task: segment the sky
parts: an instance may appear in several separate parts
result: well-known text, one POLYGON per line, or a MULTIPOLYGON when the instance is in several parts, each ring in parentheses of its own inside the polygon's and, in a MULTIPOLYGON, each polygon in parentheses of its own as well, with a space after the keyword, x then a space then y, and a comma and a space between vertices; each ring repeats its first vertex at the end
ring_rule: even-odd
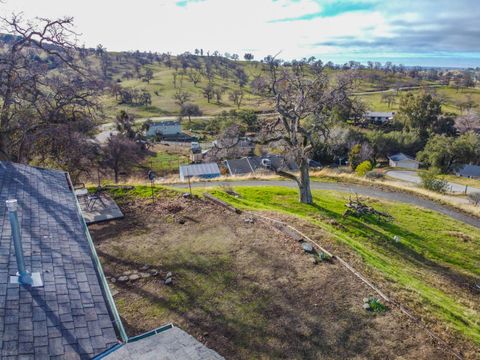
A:
POLYGON ((256 59, 280 53, 279 57, 287 60, 313 56, 322 60, 343 63, 349 60, 391 62, 407 65, 458 67, 480 67, 480 0, 134 0, 4 0, 0 7, 0 13, 5 16, 13 12, 24 12, 24 18, 74 16, 76 31, 80 33, 79 43, 91 48, 100 43, 109 50, 139 50, 178 53, 200 49, 240 54, 241 58, 245 52, 252 52, 256 59))

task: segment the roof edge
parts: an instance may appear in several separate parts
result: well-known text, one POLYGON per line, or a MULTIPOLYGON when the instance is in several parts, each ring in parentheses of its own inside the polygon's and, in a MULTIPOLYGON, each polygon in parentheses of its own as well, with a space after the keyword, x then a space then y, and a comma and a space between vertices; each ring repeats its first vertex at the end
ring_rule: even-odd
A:
POLYGON ((113 297, 111 293, 97 253, 86 223, 81 211, 81 208, 77 198, 73 190, 73 185, 69 173, 65 172, 66 179, 71 190, 72 195, 74 198, 77 210, 77 214, 79 217, 90 248, 94 266, 97 272, 100 282, 100 284, 104 292, 106 299, 106 301, 113 316, 114 320, 114 326, 117 330, 123 342, 127 342, 128 338, 117 308, 114 301, 113 297))

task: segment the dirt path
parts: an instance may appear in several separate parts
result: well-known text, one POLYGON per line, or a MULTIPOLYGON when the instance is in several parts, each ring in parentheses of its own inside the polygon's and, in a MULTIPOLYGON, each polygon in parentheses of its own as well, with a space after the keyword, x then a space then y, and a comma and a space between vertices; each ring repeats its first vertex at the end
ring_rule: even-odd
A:
MULTIPOLYGON (((354 184, 318 182, 311 182, 311 188, 317 190, 323 190, 338 191, 394 201, 410 204, 438 212, 465 223, 480 228, 480 219, 436 202, 407 193, 390 191, 382 189, 354 184)), ((270 181, 254 180, 246 180, 242 181, 206 182, 192 183, 192 187, 238 186, 276 186, 297 187, 296 183, 292 181, 268 180, 270 181)), ((188 188, 188 184, 177 184, 173 187, 182 188, 188 188)))

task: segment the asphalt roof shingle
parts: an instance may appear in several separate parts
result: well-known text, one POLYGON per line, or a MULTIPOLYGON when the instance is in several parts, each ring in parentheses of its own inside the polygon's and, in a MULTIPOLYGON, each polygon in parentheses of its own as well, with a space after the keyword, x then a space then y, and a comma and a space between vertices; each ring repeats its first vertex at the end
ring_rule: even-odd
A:
POLYGON ((74 359, 90 358, 118 342, 109 307, 94 264, 90 247, 74 197, 64 172, 37 168, 0 161, 0 358, 17 357, 49 359, 55 357, 74 359), (13 198, 18 199, 18 210, 26 267, 30 272, 41 272, 44 287, 32 288, 9 283, 9 275, 15 275, 17 268, 5 200, 13 198))

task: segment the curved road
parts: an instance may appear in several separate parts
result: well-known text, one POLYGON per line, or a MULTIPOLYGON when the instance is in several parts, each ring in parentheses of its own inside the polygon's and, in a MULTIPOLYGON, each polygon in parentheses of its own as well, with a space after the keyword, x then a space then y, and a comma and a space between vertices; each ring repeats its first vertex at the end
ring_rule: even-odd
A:
MULTIPOLYGON (((480 218, 463 213, 448 206, 442 205, 434 201, 423 198, 410 194, 402 192, 397 192, 371 187, 353 184, 335 183, 311 182, 312 189, 321 190, 327 190, 338 191, 366 196, 379 198, 387 200, 410 204, 438 212, 465 223, 480 228, 480 218)), ((297 184, 293 181, 269 180, 264 181, 260 180, 240 180, 238 181, 199 182, 190 184, 193 187, 206 187, 229 186, 283 186, 296 188, 297 184)), ((188 184, 173 184, 172 186, 179 188, 188 188, 188 184)))

